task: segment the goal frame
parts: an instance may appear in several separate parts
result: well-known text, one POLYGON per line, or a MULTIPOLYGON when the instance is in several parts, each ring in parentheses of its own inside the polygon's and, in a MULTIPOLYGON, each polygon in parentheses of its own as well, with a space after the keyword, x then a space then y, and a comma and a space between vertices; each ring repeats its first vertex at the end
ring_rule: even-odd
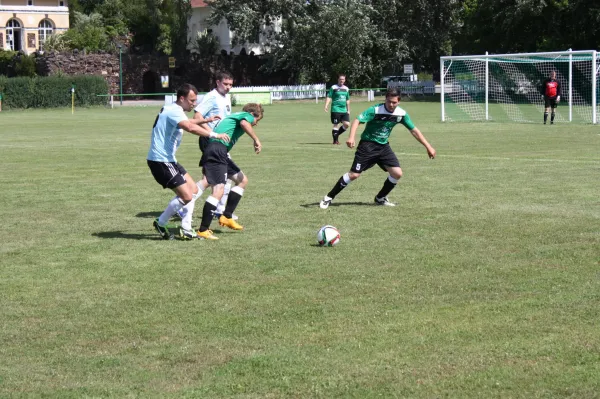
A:
POLYGON ((592 83, 591 87, 592 113, 592 124, 597 124, 597 101, 596 97, 597 75, 599 68, 596 50, 582 50, 574 51, 570 49, 567 51, 545 52, 519 53, 507 54, 494 54, 490 55, 487 51, 484 55, 446 56, 440 57, 440 82, 441 104, 441 118, 442 122, 446 122, 445 105, 445 76, 448 71, 445 68, 445 61, 462 60, 477 60, 485 62, 485 120, 489 122, 489 65, 490 59, 523 57, 534 56, 546 56, 550 57, 569 56, 569 64, 568 91, 568 96, 569 122, 572 122, 573 109, 572 92, 572 73, 573 55, 591 55, 591 74, 590 78, 592 83))

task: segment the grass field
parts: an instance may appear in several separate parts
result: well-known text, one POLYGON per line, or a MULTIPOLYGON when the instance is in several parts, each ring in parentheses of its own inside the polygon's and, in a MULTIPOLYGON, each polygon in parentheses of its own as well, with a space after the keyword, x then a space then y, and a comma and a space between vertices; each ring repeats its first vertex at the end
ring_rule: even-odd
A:
MULTIPOLYGON (((151 223, 166 206, 172 194, 155 183, 145 163, 151 127, 158 109, 144 108, 53 110, 0 112, 0 144, 2 159, 0 210, 0 397, 345 398, 399 397, 504 398, 600 398, 600 127, 588 125, 440 124, 438 103, 404 103, 412 118, 439 153, 436 160, 429 160, 423 147, 400 125, 390 139, 405 175, 390 197, 399 207, 377 207, 371 204, 387 175, 375 167, 345 189, 328 210, 320 210, 317 203, 350 166, 354 155, 347 147, 330 145, 330 123, 320 103, 270 105, 256 131, 265 146, 262 154, 254 155, 249 138, 242 138, 231 153, 251 180, 237 212, 244 232, 225 231, 212 223, 220 241, 160 241, 151 223), (316 247, 316 230, 327 223, 341 230, 342 242, 334 248, 316 247)), ((186 134, 177 159, 199 179, 197 138, 186 134)), ((352 103, 353 116, 369 103, 352 103)))

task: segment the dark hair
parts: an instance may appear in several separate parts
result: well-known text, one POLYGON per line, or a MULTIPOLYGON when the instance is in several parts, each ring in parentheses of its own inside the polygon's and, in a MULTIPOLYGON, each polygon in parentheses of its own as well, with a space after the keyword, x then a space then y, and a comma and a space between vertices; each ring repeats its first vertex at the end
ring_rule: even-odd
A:
POLYGON ((255 103, 249 103, 244 106, 242 110, 245 112, 249 112, 249 113, 253 114, 254 117, 258 119, 262 119, 264 112, 264 110, 261 104, 255 103))
POLYGON ((226 79, 229 80, 233 80, 233 76, 228 72, 224 71, 218 71, 215 75, 215 80, 218 81, 222 81, 226 79))
POLYGON ((391 88, 392 89, 387 89, 385 96, 386 99, 390 97, 397 97, 400 101, 401 97, 400 93, 397 89, 391 88))
POLYGON ((342 77, 346 78, 346 75, 344 74, 339 74, 338 76, 338 80, 341 76, 342 77))
POLYGON ((179 87, 177 91, 177 100, 182 97, 187 97, 190 92, 191 91, 192 91, 196 94, 198 94, 198 92, 197 88, 193 85, 188 83, 185 83, 179 87))

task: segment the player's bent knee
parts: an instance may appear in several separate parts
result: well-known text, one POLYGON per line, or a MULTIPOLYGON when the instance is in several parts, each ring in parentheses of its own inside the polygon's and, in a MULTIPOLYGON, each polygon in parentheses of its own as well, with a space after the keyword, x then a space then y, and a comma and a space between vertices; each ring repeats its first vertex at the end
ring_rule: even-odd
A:
POLYGON ((193 194, 190 192, 186 192, 184 193, 179 195, 179 196, 181 200, 184 204, 187 204, 192 201, 193 197, 193 194))
POLYGON ((361 174, 359 173, 354 172, 350 172, 349 174, 348 172, 348 175, 351 181, 355 180, 359 177, 360 177, 361 174))
POLYGON ((399 168, 393 168, 389 170, 388 171, 390 176, 395 179, 398 180, 402 177, 403 173, 401 169, 399 168))
POLYGON ((237 184, 235 185, 239 185, 247 183, 248 180, 244 173, 241 171, 230 177, 231 180, 237 184))

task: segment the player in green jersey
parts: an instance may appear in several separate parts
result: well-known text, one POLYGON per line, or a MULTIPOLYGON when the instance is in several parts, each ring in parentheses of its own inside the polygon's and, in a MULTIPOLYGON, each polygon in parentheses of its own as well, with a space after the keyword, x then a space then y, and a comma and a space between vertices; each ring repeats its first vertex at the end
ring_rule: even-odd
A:
POLYGON ((333 188, 323 199, 320 203, 320 209, 327 209, 335 197, 351 182, 359 177, 363 171, 367 170, 376 164, 389 173, 380 192, 376 195, 374 200, 376 205, 396 206, 386 198, 402 176, 402 170, 399 162, 388 141, 392 130, 397 124, 403 124, 411 133, 426 149, 429 157, 433 159, 437 152, 428 142, 420 131, 414 125, 406 111, 399 107, 400 95, 396 89, 389 89, 386 93, 385 103, 372 106, 359 115, 352 123, 349 137, 346 143, 349 148, 354 148, 356 132, 359 124, 366 123, 366 125, 357 148, 351 169, 339 179, 333 188))
POLYGON ((261 104, 249 103, 244 106, 243 111, 229 115, 215 127, 214 134, 222 133, 227 135, 224 141, 221 136, 211 137, 203 153, 201 163, 203 170, 205 185, 212 187, 212 195, 207 198, 203 210, 201 225, 197 234, 199 238, 214 240, 218 239, 209 228, 215 211, 224 191, 224 186, 228 178, 238 184, 231 189, 224 212, 219 218, 219 224, 235 230, 242 230, 243 226, 239 225, 232 217, 234 211, 243 196, 248 179, 241 170, 228 156, 229 152, 240 137, 246 132, 254 141, 254 149, 257 154, 261 152, 262 146, 253 129, 263 117, 264 111, 261 104))
POLYGON ((329 106, 332 103, 331 112, 332 132, 333 144, 340 144, 338 138, 338 137, 348 129, 350 119, 349 118, 350 109, 349 88, 345 84, 346 79, 345 75, 339 75, 337 84, 332 86, 328 92, 325 107, 325 112, 328 112, 329 106))

